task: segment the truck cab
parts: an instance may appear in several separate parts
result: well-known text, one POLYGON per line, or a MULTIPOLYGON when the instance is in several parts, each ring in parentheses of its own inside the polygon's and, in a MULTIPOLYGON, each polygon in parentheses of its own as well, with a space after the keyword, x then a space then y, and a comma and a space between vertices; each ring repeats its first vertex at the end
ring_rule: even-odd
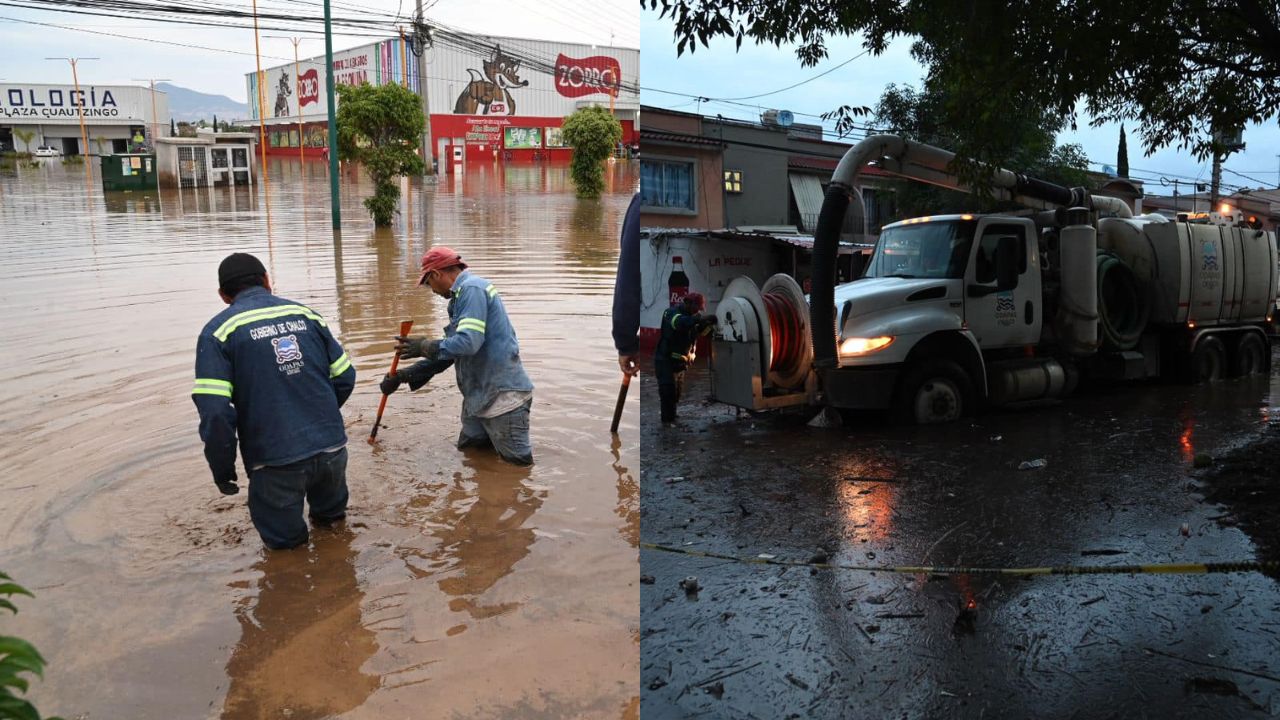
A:
MULTIPOLYGON (((884 227, 862 278, 836 287, 840 381, 827 389, 829 403, 839 408, 876 409, 913 404, 900 396, 916 394, 904 384, 931 383, 938 387, 919 401, 936 411, 922 413, 927 421, 953 420, 986 391, 984 353, 1018 348, 1039 342, 1044 315, 1039 253, 1034 222, 1024 217, 965 215, 915 217, 884 227)), ((914 408, 898 407, 903 414, 919 415, 914 408)))

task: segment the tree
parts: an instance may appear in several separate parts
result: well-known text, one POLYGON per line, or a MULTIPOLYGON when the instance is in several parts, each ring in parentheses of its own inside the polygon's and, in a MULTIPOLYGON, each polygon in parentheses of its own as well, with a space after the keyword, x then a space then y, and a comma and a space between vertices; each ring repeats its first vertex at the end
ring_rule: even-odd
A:
POLYGON ((827 36, 863 36, 866 49, 878 56, 899 36, 913 38, 912 55, 925 67, 929 84, 949 91, 942 110, 960 138, 956 151, 972 160, 999 161, 993 150, 1005 140, 1003 126, 1008 117, 1029 111, 1067 117, 1074 128, 1076 107, 1082 102, 1094 125, 1121 120, 1137 121, 1146 155, 1166 146, 1190 149, 1201 160, 1213 154, 1211 127, 1237 127, 1274 118, 1280 110, 1280 6, 1267 0, 1152 0, 1138 4, 1105 0, 1032 0, 1011 4, 989 0, 906 0, 902 2, 828 2, 818 0, 766 3, 743 0, 641 0, 674 20, 677 52, 682 53, 719 36, 770 44, 798 43, 796 54, 804 66, 812 66, 827 56, 827 36))
MULTIPOLYGON (((1057 145, 1055 140, 1064 120, 1049 113, 1029 114, 1008 117, 998 145, 992 151, 1002 159, 1002 168, 1068 187, 1088 185, 1088 161, 1079 145, 1057 145)), ((928 85, 920 92, 909 86, 888 85, 874 110, 874 125, 909 139, 947 149, 959 144, 958 131, 949 125, 940 109, 949 103, 945 91, 928 85)), ((895 202, 900 218, 954 212, 987 212, 1012 207, 978 191, 972 194, 946 190, 912 181, 904 181, 895 188, 895 202)))
MULTIPOLYGON (((42 677, 46 662, 33 645, 19 638, 0 636, 0 718, 16 718, 39 720, 40 714, 30 702, 18 697, 15 693, 26 693, 29 687, 29 681, 19 676, 26 674, 42 677)), ((18 609, 11 600, 16 595, 33 596, 29 591, 13 582, 9 576, 0 571, 0 609, 6 609, 15 615, 18 609)))
POLYGON ((1117 155, 1117 164, 1116 168, 1118 176, 1122 178, 1128 178, 1129 174, 1129 167, 1126 137, 1123 122, 1120 129, 1119 141, 1117 155))
POLYGON ((219 127, 217 118, 215 113, 213 117, 213 121, 212 126, 213 132, 217 133, 219 127))
POLYGON ((13 131, 13 135, 23 142, 25 148, 24 152, 29 153, 31 152, 31 143, 35 137, 35 132, 16 128, 13 131))
POLYGON ((605 107, 586 107, 577 110, 563 120, 563 138, 573 149, 570 171, 578 198, 593 199, 599 197, 604 189, 603 162, 612 155, 614 149, 622 139, 622 126, 605 107))
POLYGON ((171 137, 177 137, 178 133, 175 122, 175 119, 171 117, 171 137))
POLYGON ((345 161, 355 161, 364 166, 375 184, 375 194, 363 202, 378 226, 389 226, 393 220, 400 193, 397 180, 400 176, 421 174, 424 170, 423 160, 417 153, 419 141, 425 123, 419 96, 405 87, 395 84, 376 86, 362 84, 357 86, 341 85, 337 87, 339 102, 337 110, 339 158, 345 161))

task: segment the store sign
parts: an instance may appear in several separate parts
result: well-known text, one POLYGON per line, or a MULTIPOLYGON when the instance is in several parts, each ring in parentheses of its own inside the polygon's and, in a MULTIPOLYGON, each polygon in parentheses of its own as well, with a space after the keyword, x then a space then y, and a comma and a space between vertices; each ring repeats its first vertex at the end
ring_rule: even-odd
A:
POLYGON ((507 127, 505 131, 505 149, 541 149, 541 128, 533 127, 507 127))
POLYGON ((100 91, 94 85, 80 90, 44 87, 10 87, 0 94, 0 118, 65 118, 76 119, 82 115, 87 118, 122 117, 121 110, 111 90, 107 89, 100 91))
POLYGON ((594 56, 580 59, 570 58, 561 53, 557 58, 555 76, 555 86, 558 93, 565 97, 574 98, 599 93, 618 97, 621 80, 621 72, 619 60, 608 56, 594 56))
POLYGON ((299 77, 299 100, 302 107, 312 104, 318 104, 320 89, 317 70, 314 68, 303 73, 299 77))
POLYGON ((369 54, 364 53, 341 58, 336 58, 333 63, 334 84, 357 85, 370 82, 369 76, 371 64, 369 54))
POLYGON ((479 118, 468 118, 466 122, 466 129, 465 138, 468 143, 475 144, 498 145, 502 139, 504 126, 510 125, 511 120, 504 118, 483 119, 479 118))

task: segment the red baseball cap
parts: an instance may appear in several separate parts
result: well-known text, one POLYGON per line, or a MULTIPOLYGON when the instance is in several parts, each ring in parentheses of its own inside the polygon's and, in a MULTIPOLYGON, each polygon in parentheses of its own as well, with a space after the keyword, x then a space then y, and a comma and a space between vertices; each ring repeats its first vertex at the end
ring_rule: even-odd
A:
POLYGON ((467 266, 456 252, 447 246, 435 246, 430 249, 421 257, 421 273, 418 284, 423 284, 428 273, 435 270, 442 270, 456 265, 466 270, 467 266))

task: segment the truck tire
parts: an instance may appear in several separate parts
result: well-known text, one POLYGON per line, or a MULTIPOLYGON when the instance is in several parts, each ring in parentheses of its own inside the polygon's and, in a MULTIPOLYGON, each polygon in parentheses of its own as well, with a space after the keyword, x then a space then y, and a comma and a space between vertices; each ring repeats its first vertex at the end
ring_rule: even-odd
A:
POLYGON ((1232 360, 1231 368, 1233 377, 1241 377, 1264 373, 1267 371, 1269 349, 1266 342, 1255 332, 1246 332, 1241 337, 1236 345, 1232 360))
POLYGON ((1225 377, 1227 370, 1227 355, 1225 345, 1222 340, 1213 335, 1208 335, 1199 341, 1192 353, 1190 366, 1191 374, 1190 378, 1193 383, 1218 381, 1225 377))
POLYGON ((953 361, 942 359, 928 359, 913 363, 903 376, 894 403, 894 419, 901 423, 922 425, 952 422, 971 412, 974 407, 975 397, 973 382, 961 366, 953 361))

